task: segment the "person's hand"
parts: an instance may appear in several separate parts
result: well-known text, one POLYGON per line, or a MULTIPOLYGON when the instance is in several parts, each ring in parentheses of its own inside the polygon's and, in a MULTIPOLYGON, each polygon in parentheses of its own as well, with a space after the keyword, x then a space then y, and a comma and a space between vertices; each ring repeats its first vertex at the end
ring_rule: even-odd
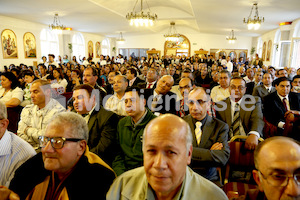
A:
POLYGON ((249 135, 246 140, 245 144, 245 148, 250 150, 254 150, 255 148, 258 144, 258 136, 257 136, 254 134, 249 134, 249 135))
POLYGON ((286 112, 284 116, 286 118, 288 115, 289 114, 291 113, 295 115, 300 115, 300 112, 295 110, 290 110, 286 112))
POLYGON ((0 200, 20 200, 19 196, 15 193, 4 186, 0 186, 0 200))
POLYGON ((211 150, 222 150, 223 146, 223 144, 218 142, 214 143, 210 149, 211 150))

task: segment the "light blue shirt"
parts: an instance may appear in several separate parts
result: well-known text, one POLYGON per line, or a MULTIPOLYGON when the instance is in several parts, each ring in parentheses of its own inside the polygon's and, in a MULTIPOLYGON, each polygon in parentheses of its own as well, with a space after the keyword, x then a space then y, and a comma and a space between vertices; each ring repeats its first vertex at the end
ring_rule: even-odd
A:
POLYGON ((36 154, 36 153, 33 147, 28 143, 16 135, 6 130, 6 131, 3 136, 0 140, 0 185, 9 186, 11 180, 14 176, 15 170, 27 160, 36 154))

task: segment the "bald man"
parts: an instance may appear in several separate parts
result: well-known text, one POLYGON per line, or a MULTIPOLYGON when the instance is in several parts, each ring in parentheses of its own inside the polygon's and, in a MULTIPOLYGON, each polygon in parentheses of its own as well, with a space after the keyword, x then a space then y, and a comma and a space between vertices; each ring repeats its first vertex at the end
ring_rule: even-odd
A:
POLYGON ((287 137, 278 136, 267 139, 263 142, 258 145, 254 153, 255 166, 257 170, 253 170, 253 175, 256 182, 258 184, 259 190, 254 191, 250 191, 246 194, 250 197, 253 196, 249 199, 266 199, 270 200, 287 199, 300 199, 300 146, 299 142, 287 137))
POLYGON ((161 115, 162 114, 169 113, 176 114, 176 103, 177 95, 174 93, 170 91, 172 87, 174 84, 174 80, 172 76, 168 75, 164 75, 158 80, 157 85, 155 89, 145 89, 144 94, 145 98, 147 101, 147 105, 150 110, 157 116, 161 115))
POLYGON ((115 180, 107 195, 107 200, 124 199, 145 199, 149 200, 162 199, 175 199, 198 200, 200 196, 202 200, 219 199, 217 200, 228 199, 224 192, 214 184, 191 170, 188 166, 190 164, 193 150, 192 143, 192 135, 189 126, 184 120, 177 116, 170 114, 166 114, 158 117, 149 122, 145 129, 143 136, 143 147, 144 167, 137 168, 124 173, 115 180))

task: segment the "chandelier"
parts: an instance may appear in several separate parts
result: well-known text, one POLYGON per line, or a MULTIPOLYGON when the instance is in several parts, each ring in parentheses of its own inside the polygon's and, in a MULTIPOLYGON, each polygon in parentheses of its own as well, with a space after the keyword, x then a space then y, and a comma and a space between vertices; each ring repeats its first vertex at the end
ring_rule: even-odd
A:
POLYGON ((54 19, 53 24, 50 24, 49 27, 51 30, 59 34, 61 34, 64 29, 65 31, 65 26, 60 23, 59 17, 57 13, 56 13, 54 17, 54 19))
POLYGON ((264 17, 260 18, 258 12, 258 8, 257 3, 254 3, 251 10, 250 15, 249 15, 247 20, 244 18, 243 22, 248 25, 248 30, 254 29, 255 30, 259 29, 262 22, 264 22, 264 17), (252 13, 255 8, 255 13, 252 19, 251 17, 252 13))
POLYGON ((157 15, 155 14, 151 14, 150 9, 148 4, 147 3, 148 9, 149 11, 146 13, 144 13, 143 8, 143 0, 141 0, 141 11, 139 12, 135 12, 135 10, 138 0, 137 0, 134 7, 132 12, 131 12, 126 15, 126 20, 127 18, 130 22, 130 26, 135 25, 136 27, 141 26, 153 26, 154 22, 157 18, 157 15))
POLYGON ((166 40, 167 41, 178 42, 179 40, 180 34, 177 33, 175 26, 175 22, 170 22, 170 27, 168 33, 164 35, 164 36, 166 40))
POLYGON ((229 41, 229 43, 235 43, 235 39, 236 40, 238 39, 234 36, 234 32, 233 29, 230 33, 230 35, 226 37, 227 38, 225 39, 229 41))
POLYGON ((116 42, 120 44, 124 44, 125 43, 125 39, 123 37, 122 32, 120 32, 120 37, 116 39, 116 42))

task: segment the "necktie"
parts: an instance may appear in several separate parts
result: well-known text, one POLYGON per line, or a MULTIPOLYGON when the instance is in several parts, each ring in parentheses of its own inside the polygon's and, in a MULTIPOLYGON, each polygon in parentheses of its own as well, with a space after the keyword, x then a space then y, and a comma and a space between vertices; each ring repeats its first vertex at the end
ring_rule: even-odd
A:
POLYGON ((287 110, 288 112, 287 101, 286 103, 287 99, 285 98, 283 98, 283 104, 286 112, 287 110))
POLYGON ((237 102, 235 105, 235 110, 233 119, 231 127, 232 127, 233 136, 241 134, 239 132, 240 119, 239 106, 239 105, 237 102))
POLYGON ((152 83, 149 83, 147 89, 150 89, 152 85, 152 83))
POLYGON ((202 123, 200 122, 196 122, 195 134, 197 142, 197 145, 199 145, 201 141, 202 130, 201 129, 202 123))
POLYGON ((184 99, 182 99, 181 102, 180 109, 179 114, 180 112, 180 117, 184 117, 185 116, 184 103, 184 99))

